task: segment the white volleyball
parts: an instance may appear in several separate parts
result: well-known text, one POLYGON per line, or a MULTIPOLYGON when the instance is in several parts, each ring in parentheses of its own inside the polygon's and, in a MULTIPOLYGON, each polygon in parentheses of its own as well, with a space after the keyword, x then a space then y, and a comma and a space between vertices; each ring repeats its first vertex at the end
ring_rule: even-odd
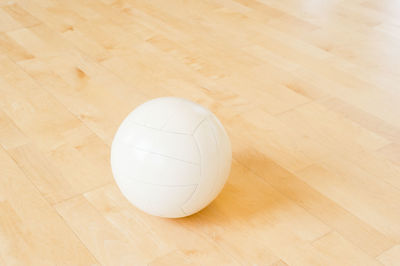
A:
POLYGON ((123 194, 133 205, 147 213, 158 216, 174 218, 187 216, 199 211, 210 203, 221 191, 228 177, 230 171, 232 152, 229 138, 223 126, 213 113, 196 103, 184 99, 172 97, 164 97, 151 100, 141 105, 131 112, 121 124, 113 140, 111 151, 111 164, 114 177, 118 186, 123 194))

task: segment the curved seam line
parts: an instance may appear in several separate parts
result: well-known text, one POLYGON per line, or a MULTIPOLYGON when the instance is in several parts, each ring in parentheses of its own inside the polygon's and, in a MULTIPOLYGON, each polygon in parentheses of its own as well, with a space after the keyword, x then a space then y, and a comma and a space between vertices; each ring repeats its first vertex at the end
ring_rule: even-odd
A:
MULTIPOLYGON (((220 155, 220 145, 219 141, 217 141, 216 133, 214 129, 210 126, 214 140, 216 145, 218 157, 218 170, 217 172, 220 177, 221 172, 221 168, 220 155)), ((215 192, 214 189, 215 189, 215 185, 218 179, 215 179, 213 184, 213 188, 210 194, 215 192)))
POLYGON ((160 156, 169 158, 175 160, 183 162, 189 164, 195 165, 199 165, 198 163, 194 163, 194 162, 187 161, 173 157, 173 156, 166 155, 159 153, 150 151, 134 146, 132 146, 136 149, 142 151, 147 152, 151 154, 159 155, 160 156))
POLYGON ((165 123, 164 124, 163 126, 159 129, 163 131, 164 127, 167 126, 167 125, 172 118, 173 117, 176 115, 176 111, 175 113, 171 112, 171 113, 168 118, 167 118, 165 123))
POLYGON ((209 117, 211 116, 209 114, 205 116, 199 123, 190 135, 192 135, 193 136, 202 123, 209 117))
POLYGON ((149 182, 143 181, 139 179, 129 179, 128 182, 131 182, 129 181, 136 183, 138 182, 139 183, 151 185, 163 187, 187 187, 196 186, 199 184, 195 184, 179 185, 171 185, 157 184, 149 182))
MULTIPOLYGON (((204 118, 199 124, 196 128, 192 134, 192 136, 194 140, 196 146, 199 154, 199 165, 200 173, 199 182, 203 181, 202 180, 202 173, 203 173, 201 165, 202 159, 202 158, 200 150, 198 143, 198 142, 195 136, 193 136, 195 132, 201 123, 203 123, 203 120, 204 122, 206 118, 204 118)), ((196 184, 196 186, 190 197, 184 202, 180 208, 181 209, 183 213, 187 215, 187 214, 183 209, 188 202, 190 201, 197 190, 198 186, 198 184, 196 184)))
POLYGON ((187 215, 187 213, 183 210, 185 209, 183 209, 185 205, 193 196, 197 189, 198 185, 199 184, 196 184, 194 189, 190 196, 187 198, 180 208, 183 213, 187 215))
POLYGON ((171 131, 164 130, 159 128, 152 127, 132 121, 133 124, 147 128, 163 132, 168 133, 182 135, 190 136, 192 134, 188 133, 183 133, 171 131))

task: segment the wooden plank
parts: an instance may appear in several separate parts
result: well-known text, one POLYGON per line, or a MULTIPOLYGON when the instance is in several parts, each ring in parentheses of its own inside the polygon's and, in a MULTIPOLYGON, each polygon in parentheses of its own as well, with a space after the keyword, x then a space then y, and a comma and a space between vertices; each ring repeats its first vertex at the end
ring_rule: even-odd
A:
POLYGON ((397 245, 392 248, 384 252, 379 256, 376 258, 386 266, 393 266, 397 265, 400 260, 400 246, 398 245, 397 245))
POLYGON ((97 264, 96 260, 51 206, 44 200, 42 196, 36 188, 24 175, 14 162, 1 147, 0 149, 0 168, 2 169, 0 178, 0 258, 8 264, 21 265, 33 265, 37 264, 44 265, 92 265, 97 264))
POLYGON ((337 264, 344 265, 354 265, 360 263, 364 265, 382 265, 372 257, 367 255, 345 239, 339 234, 336 232, 330 232, 330 233, 318 239, 312 243, 316 248, 322 252, 337 264))

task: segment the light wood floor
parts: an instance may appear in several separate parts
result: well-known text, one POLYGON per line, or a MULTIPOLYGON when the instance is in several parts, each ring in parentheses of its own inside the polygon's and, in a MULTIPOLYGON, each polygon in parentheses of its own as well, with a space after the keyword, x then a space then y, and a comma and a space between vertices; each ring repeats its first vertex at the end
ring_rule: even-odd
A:
POLYGON ((183 0, 153 1, 115 0, 0 0, 0 265, 296 265, 400 265, 400 3, 395 0, 328 0, 324 1, 294 0, 183 0), (169 95, 184 97, 202 104, 212 110, 226 127, 232 142, 234 159, 229 181, 220 195, 208 208, 188 218, 174 220, 152 217, 139 211, 125 200, 113 181, 109 162, 110 144, 120 122, 137 105, 151 98, 169 95))

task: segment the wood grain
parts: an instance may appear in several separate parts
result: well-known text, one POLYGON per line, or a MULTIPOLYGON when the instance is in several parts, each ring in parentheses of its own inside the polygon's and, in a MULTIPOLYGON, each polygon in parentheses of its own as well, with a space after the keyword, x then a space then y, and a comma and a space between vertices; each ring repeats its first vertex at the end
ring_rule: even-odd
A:
POLYGON ((35 0, 0 0, 0 265, 357 265, 400 265, 400 18, 400 8, 396 1, 362 0, 358 1, 238 0, 179 1, 93 0, 79 1, 35 0), (110 144, 121 121, 136 106, 155 97, 171 95, 190 99, 211 109, 224 124, 232 141, 233 163, 230 177, 222 193, 209 207, 192 216, 180 219, 164 219, 150 216, 138 210, 123 197, 113 180, 109 162, 110 144))

